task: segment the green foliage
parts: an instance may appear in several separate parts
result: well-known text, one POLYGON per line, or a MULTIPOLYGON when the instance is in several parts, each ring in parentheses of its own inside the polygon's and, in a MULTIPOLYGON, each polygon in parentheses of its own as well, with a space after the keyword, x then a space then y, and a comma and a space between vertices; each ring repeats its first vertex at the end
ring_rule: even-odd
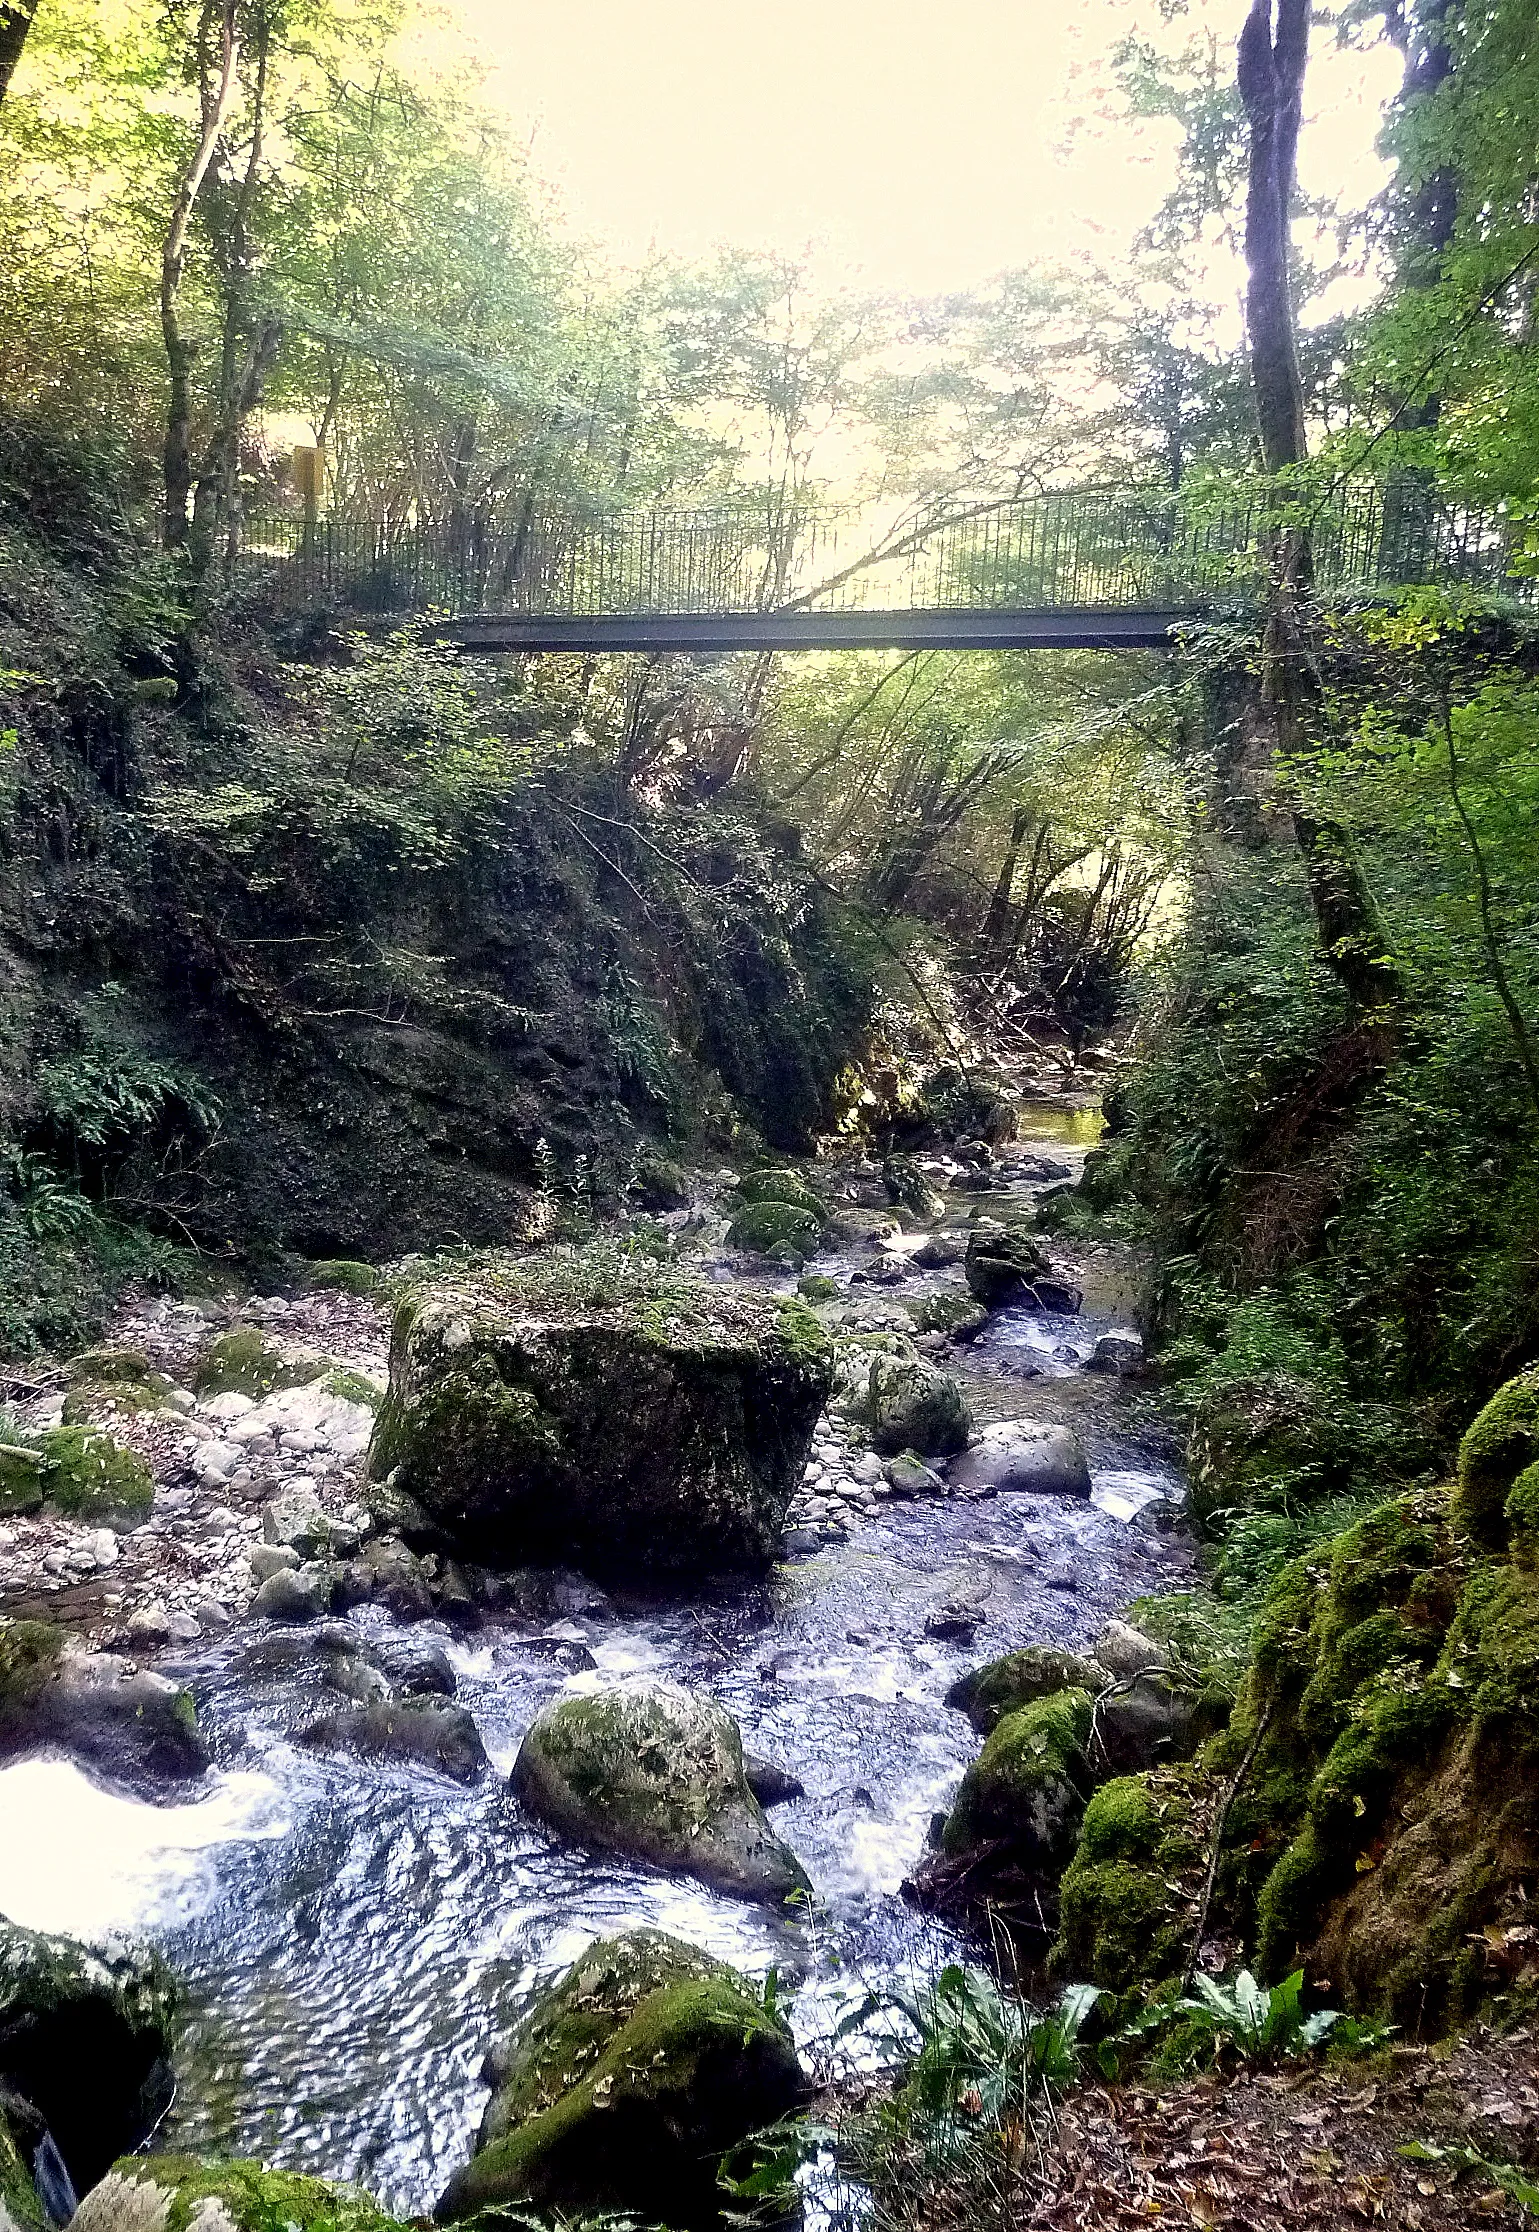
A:
POLYGON ((1311 2051, 1324 2042, 1340 2018, 1339 2011, 1321 2010, 1306 2014, 1303 2007, 1304 1972, 1298 1969, 1271 1987, 1260 1986, 1249 1970, 1241 1968, 1231 1983, 1199 1973, 1193 1979, 1195 1995, 1177 2003, 1195 2037, 1210 2043, 1214 2060, 1228 2047, 1242 2060, 1265 2062, 1311 2051))
POLYGON ((169 1123, 196 1132, 207 1132, 217 1119, 218 1101, 205 1084, 182 1066, 130 1050, 111 1053, 83 1053, 42 1063, 37 1074, 37 1094, 44 1118, 65 1145, 78 1155, 81 1148, 99 1149, 130 1144, 169 1123))
POLYGON ((1452 2169, 1456 2175, 1471 2172, 1488 2181, 1490 2185, 1516 2202, 1525 2213, 1539 2216, 1539 2185, 1523 2170, 1514 2165, 1495 2162, 1472 2144, 1450 2144, 1424 2139, 1404 2144, 1398 2151, 1406 2159, 1452 2169))
POLYGON ((951 1963, 929 1987, 896 1995, 893 2002, 918 2035, 919 2044, 893 2103, 898 2119, 920 2122, 941 2150, 978 2130, 1025 2118, 1078 2076, 1080 2033, 1102 1995, 1094 1987, 1072 1986, 1051 2011, 1040 2013, 1002 1990, 993 1977, 980 1970, 951 1963))

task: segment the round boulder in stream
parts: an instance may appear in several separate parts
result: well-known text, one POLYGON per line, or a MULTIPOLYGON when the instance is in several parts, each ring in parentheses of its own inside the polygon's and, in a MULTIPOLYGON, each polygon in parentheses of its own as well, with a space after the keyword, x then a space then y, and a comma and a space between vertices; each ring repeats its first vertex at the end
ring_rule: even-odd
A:
POLYGON ((953 1490, 977 1493, 1021 1491, 1089 1498, 1092 1483, 1087 1458, 1078 1437, 1067 1427, 1026 1421, 1014 1421, 985 1428, 975 1443, 947 1467, 947 1479, 953 1490))
POLYGON ((84 1650, 49 1623, 0 1619, 0 1758, 46 1751, 62 1751, 106 1783, 152 1800, 169 1795, 167 1786, 201 1777, 209 1763, 190 1694, 172 1681, 113 1654, 84 1650))
POLYGON ((723 2156, 800 2105, 809 2092, 789 2030, 758 1989, 723 1963, 661 1932, 641 1930, 595 1943, 487 2062, 494 2088, 471 2161, 453 2179, 436 2212, 442 2222, 510 2208, 578 2214, 616 2211, 638 2220, 691 2228, 720 2226, 722 2197, 716 2171, 723 2156))
POLYGON ((460 1552, 492 1566, 564 1561, 628 1575, 763 1569, 771 1563, 832 1381, 832 1347, 817 1320, 801 1303, 709 1284, 678 1267, 596 1243, 526 1258, 488 1257, 448 1282, 428 1283, 400 1305, 392 1332, 389 1385, 370 1449, 370 1476, 415 1502, 427 1524, 460 1552))
POLYGON ((543 1709, 524 1737, 512 1772, 511 1787, 533 1814, 575 1840, 695 1876, 715 1888, 748 1898, 777 1902, 810 1887, 802 1865, 774 1832, 751 1788, 738 1725, 716 1703, 671 1684, 636 1680, 593 1693, 560 1697, 543 1709))

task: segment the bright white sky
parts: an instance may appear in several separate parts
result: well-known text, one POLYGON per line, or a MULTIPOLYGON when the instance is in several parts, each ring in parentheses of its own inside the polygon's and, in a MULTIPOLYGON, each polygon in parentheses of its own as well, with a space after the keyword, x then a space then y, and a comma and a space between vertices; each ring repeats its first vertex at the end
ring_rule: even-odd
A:
MULTIPOLYGON (((1114 41, 1158 14, 1152 0, 643 0, 457 0, 473 42, 492 72, 488 93, 511 113, 574 228, 634 263, 651 247, 690 258, 723 243, 796 252, 815 245, 823 277, 907 293, 963 289, 1006 267, 1085 252, 1113 261, 1167 187, 1174 128, 1068 130, 1072 117, 1092 107, 1114 41)), ((1301 168, 1303 185, 1366 201, 1381 179, 1372 139, 1396 73, 1392 55, 1340 55, 1329 32, 1317 30, 1301 168)), ((1191 0, 1187 21, 1216 32, 1231 54, 1245 0, 1191 0)))

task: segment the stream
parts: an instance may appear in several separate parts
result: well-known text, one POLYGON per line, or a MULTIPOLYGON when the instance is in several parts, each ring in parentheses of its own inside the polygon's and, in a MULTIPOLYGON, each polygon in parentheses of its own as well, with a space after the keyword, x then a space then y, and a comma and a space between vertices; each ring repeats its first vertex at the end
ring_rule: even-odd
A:
MULTIPOLYGON (((19 1922, 91 1935, 129 1929, 153 1938, 189 1988, 176 2099, 158 2146, 255 2156, 287 2168, 361 2181, 400 2215, 426 2213, 469 2148, 487 2094, 479 2074, 487 2043, 598 1934, 648 1922, 760 1974, 776 1967, 812 2068, 850 1998, 928 1974, 959 1945, 899 1895, 978 1740, 943 1696, 965 1667, 1032 1641, 1082 1646, 1135 1595, 1185 1585, 1190 1545, 1135 1523, 1142 1501, 1180 1488, 1172 1466, 1138 1431, 1125 1384, 1083 1368, 1097 1334, 1128 1320, 1127 1266, 1109 1249, 1080 1263, 1086 1303, 1071 1319, 1002 1311, 974 1347, 950 1352, 980 1423, 1020 1417, 1068 1422, 1086 1443, 1095 1487, 1090 1503, 1026 1495, 881 1502, 840 1539, 777 1569, 769 1581, 720 1586, 681 1605, 595 1600, 540 1637, 492 1626, 446 1645, 496 1771, 468 1789, 421 1768, 320 1753, 292 1740, 317 1694, 300 1673, 255 1670, 251 1627, 166 1665, 192 1687, 219 1767, 204 1797, 159 1809, 103 1793, 65 1761, 30 1760, 0 1774, 0 1792, 25 1809, 34 1834, 0 1852, 0 1909, 19 1922), (797 1774, 807 1794, 773 1813, 818 1888, 812 1915, 784 1917, 637 1866, 563 1846, 523 1816, 504 1784, 524 1728, 551 1694, 637 1672, 660 1673, 715 1695, 740 1721, 748 1747, 797 1774), (982 1608, 970 1641, 925 1632, 938 1606, 962 1593, 982 1608)), ((1084 1148, 1046 1115, 1024 1132, 1075 1165, 1084 1148)), ((865 1257, 849 1249, 808 1267, 846 1280, 865 1257)), ((355 1614, 374 1633, 390 1628, 387 1614, 355 1614)))

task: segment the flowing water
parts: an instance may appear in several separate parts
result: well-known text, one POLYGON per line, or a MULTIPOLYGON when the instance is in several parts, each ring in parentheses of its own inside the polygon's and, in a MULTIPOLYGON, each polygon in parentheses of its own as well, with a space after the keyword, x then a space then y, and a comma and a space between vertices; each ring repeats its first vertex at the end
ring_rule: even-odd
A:
POLYGON ((468 1790, 423 1769, 322 1754, 293 1741, 318 1696, 301 1672, 260 1671, 248 1631, 182 1664, 221 1767, 195 1804, 157 1809, 103 1794, 62 1761, 31 1761, 0 1774, 0 1806, 36 1829, 0 1852, 0 1909, 20 1921, 90 1933, 130 1927, 153 1937, 189 1985, 191 2014, 179 2055, 177 2097, 160 2145, 257 2155, 277 2165, 360 2180, 403 2215, 426 2211, 469 2149, 486 2094, 478 2072, 489 2040, 597 1934, 644 1922, 660 1926, 796 1991, 792 2021, 813 2053, 850 1995, 930 1971, 955 1945, 899 1895, 978 1740, 943 1695, 964 1667, 1030 1641, 1082 1645, 1134 1595, 1181 1584, 1189 1559, 1182 1543, 1130 1524, 1139 1503, 1177 1483, 1132 1428, 1123 1387, 1082 1369, 1096 1333, 1127 1318, 1121 1266, 1109 1255, 1085 1264, 1086 1308, 1072 1319, 1003 1312, 960 1362, 979 1418, 1042 1417, 1072 1422, 1088 1447, 1096 1490, 1090 1504, 1026 1495, 882 1503, 842 1541, 780 1569, 768 1583, 724 1587, 680 1605, 624 1604, 570 1621, 540 1641, 492 1628, 448 1648, 496 1771, 468 1790), (647 1870, 564 1847, 524 1817, 503 1786, 523 1729, 549 1695, 644 1670, 711 1691, 739 1718, 749 1748, 793 1770, 807 1791, 773 1817, 818 1886, 816 1912, 784 1917, 647 1870), (926 1634, 927 1617, 960 1594, 983 1612, 976 1638, 964 1644, 926 1634))

